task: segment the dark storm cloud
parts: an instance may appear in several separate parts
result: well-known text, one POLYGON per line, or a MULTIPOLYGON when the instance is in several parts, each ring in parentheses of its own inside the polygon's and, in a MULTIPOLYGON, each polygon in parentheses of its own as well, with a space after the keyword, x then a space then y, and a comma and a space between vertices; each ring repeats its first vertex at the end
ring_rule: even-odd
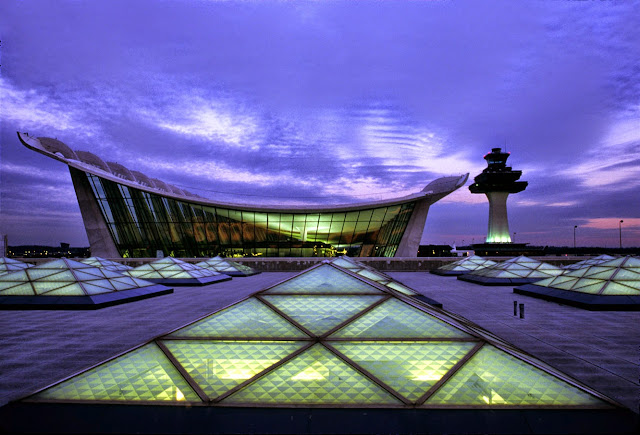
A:
MULTIPOLYGON (((14 175, 17 165, 56 172, 61 165, 26 150, 17 143, 15 130, 56 137, 75 149, 83 149, 206 196, 241 202, 343 202, 384 198, 416 192, 435 177, 470 171, 472 177, 484 169, 483 155, 496 145, 508 148, 514 169, 523 169, 530 188, 510 200, 510 214, 538 243, 551 244, 565 236, 566 222, 608 217, 607 212, 631 218, 639 214, 627 199, 631 188, 639 186, 640 96, 640 5, 624 2, 269 2, 110 1, 84 2, 4 1, 0 18, 3 74, 0 78, 2 217, 11 209, 11 236, 15 241, 28 231, 19 227, 19 216, 27 216, 25 197, 14 192, 41 191, 26 175, 14 175), (589 207, 595 197, 605 205, 589 207)), ((487 204, 481 195, 472 196, 465 188, 431 209, 425 241, 456 234, 479 240, 486 229, 487 204)), ((53 198, 72 205, 74 198, 69 182, 58 180, 58 194, 41 199, 37 210, 56 209, 53 198)), ((86 243, 78 217, 75 221, 76 243, 86 243)))

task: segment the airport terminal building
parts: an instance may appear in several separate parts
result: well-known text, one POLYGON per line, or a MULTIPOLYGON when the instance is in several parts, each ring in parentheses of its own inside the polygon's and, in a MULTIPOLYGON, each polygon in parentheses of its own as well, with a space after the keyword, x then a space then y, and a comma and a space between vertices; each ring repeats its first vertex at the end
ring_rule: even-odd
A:
POLYGON ((19 140, 28 148, 68 165, 93 256, 110 257, 155 257, 157 252, 176 257, 250 256, 281 257, 331 256, 345 254, 355 257, 416 257, 430 205, 464 185, 469 175, 438 178, 419 192, 405 197, 381 201, 334 206, 309 206, 271 207, 234 204, 207 199, 113 162, 106 162, 88 151, 75 151, 59 140, 18 133, 19 140))

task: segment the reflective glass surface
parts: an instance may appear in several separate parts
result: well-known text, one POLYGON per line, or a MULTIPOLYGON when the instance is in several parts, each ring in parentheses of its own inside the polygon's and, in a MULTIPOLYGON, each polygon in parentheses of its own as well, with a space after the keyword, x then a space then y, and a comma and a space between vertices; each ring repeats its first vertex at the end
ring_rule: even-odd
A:
POLYGON ((383 389, 348 365, 321 345, 318 343, 298 356, 223 401, 224 403, 287 404, 369 404, 400 404, 400 402, 383 389))
POLYGON ((471 405, 596 405, 599 400, 572 386, 544 372, 537 368, 491 346, 485 346, 476 354, 458 371, 428 400, 426 404, 471 405))
POLYGON ((155 257, 158 249, 166 255, 177 257, 211 257, 222 254, 228 257, 236 255, 287 256, 333 256, 337 253, 345 253, 352 256, 394 256, 416 203, 387 206, 366 210, 348 212, 296 213, 245 211, 202 205, 178 200, 124 186, 91 174, 86 173, 94 195, 117 248, 123 257, 155 257))
POLYGON ((115 400, 172 401, 176 402, 185 401, 201 401, 188 384, 160 349, 152 343, 79 375, 67 381, 39 393, 36 397, 43 399, 82 400, 115 400))

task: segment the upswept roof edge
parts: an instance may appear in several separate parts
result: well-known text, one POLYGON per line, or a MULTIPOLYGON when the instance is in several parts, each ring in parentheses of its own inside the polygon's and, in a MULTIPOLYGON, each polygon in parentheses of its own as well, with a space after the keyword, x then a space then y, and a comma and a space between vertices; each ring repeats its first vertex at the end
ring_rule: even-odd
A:
MULTIPOLYGON (((18 137, 23 145, 30 149, 48 157, 66 164, 71 167, 123 185, 153 194, 207 206, 213 206, 243 210, 257 210, 267 212, 274 211, 296 213, 332 212, 358 210, 401 204, 423 199, 433 203, 463 186, 468 179, 469 173, 456 176, 442 177, 432 181, 421 191, 407 196, 385 200, 347 204, 320 206, 321 205, 278 207, 230 203, 213 200, 192 194, 168 184, 169 190, 156 187, 151 187, 130 180, 113 172, 109 172, 90 163, 65 157, 61 152, 55 153, 45 148, 37 137, 25 133, 17 132, 18 137), (184 191, 184 196, 178 193, 184 191)), ((130 170, 135 175, 134 171, 130 170)))

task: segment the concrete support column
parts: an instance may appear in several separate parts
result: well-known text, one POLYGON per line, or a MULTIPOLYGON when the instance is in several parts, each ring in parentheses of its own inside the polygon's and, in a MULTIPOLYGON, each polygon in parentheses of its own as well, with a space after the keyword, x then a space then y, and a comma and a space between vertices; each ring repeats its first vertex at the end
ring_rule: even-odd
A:
POLYGON ((107 258, 119 258, 121 257, 116 247, 102 215, 86 175, 82 171, 69 167, 72 180, 90 246, 92 256, 97 256, 107 258))
POLYGON ((427 200, 423 199, 416 202, 415 206, 397 250, 394 257, 417 257, 419 247, 422 237, 430 204, 427 200))
POLYGON ((509 192, 487 192, 486 195, 488 199, 490 207, 489 212, 488 232, 486 240, 486 243, 511 243, 508 221, 506 202, 509 194, 509 192))

